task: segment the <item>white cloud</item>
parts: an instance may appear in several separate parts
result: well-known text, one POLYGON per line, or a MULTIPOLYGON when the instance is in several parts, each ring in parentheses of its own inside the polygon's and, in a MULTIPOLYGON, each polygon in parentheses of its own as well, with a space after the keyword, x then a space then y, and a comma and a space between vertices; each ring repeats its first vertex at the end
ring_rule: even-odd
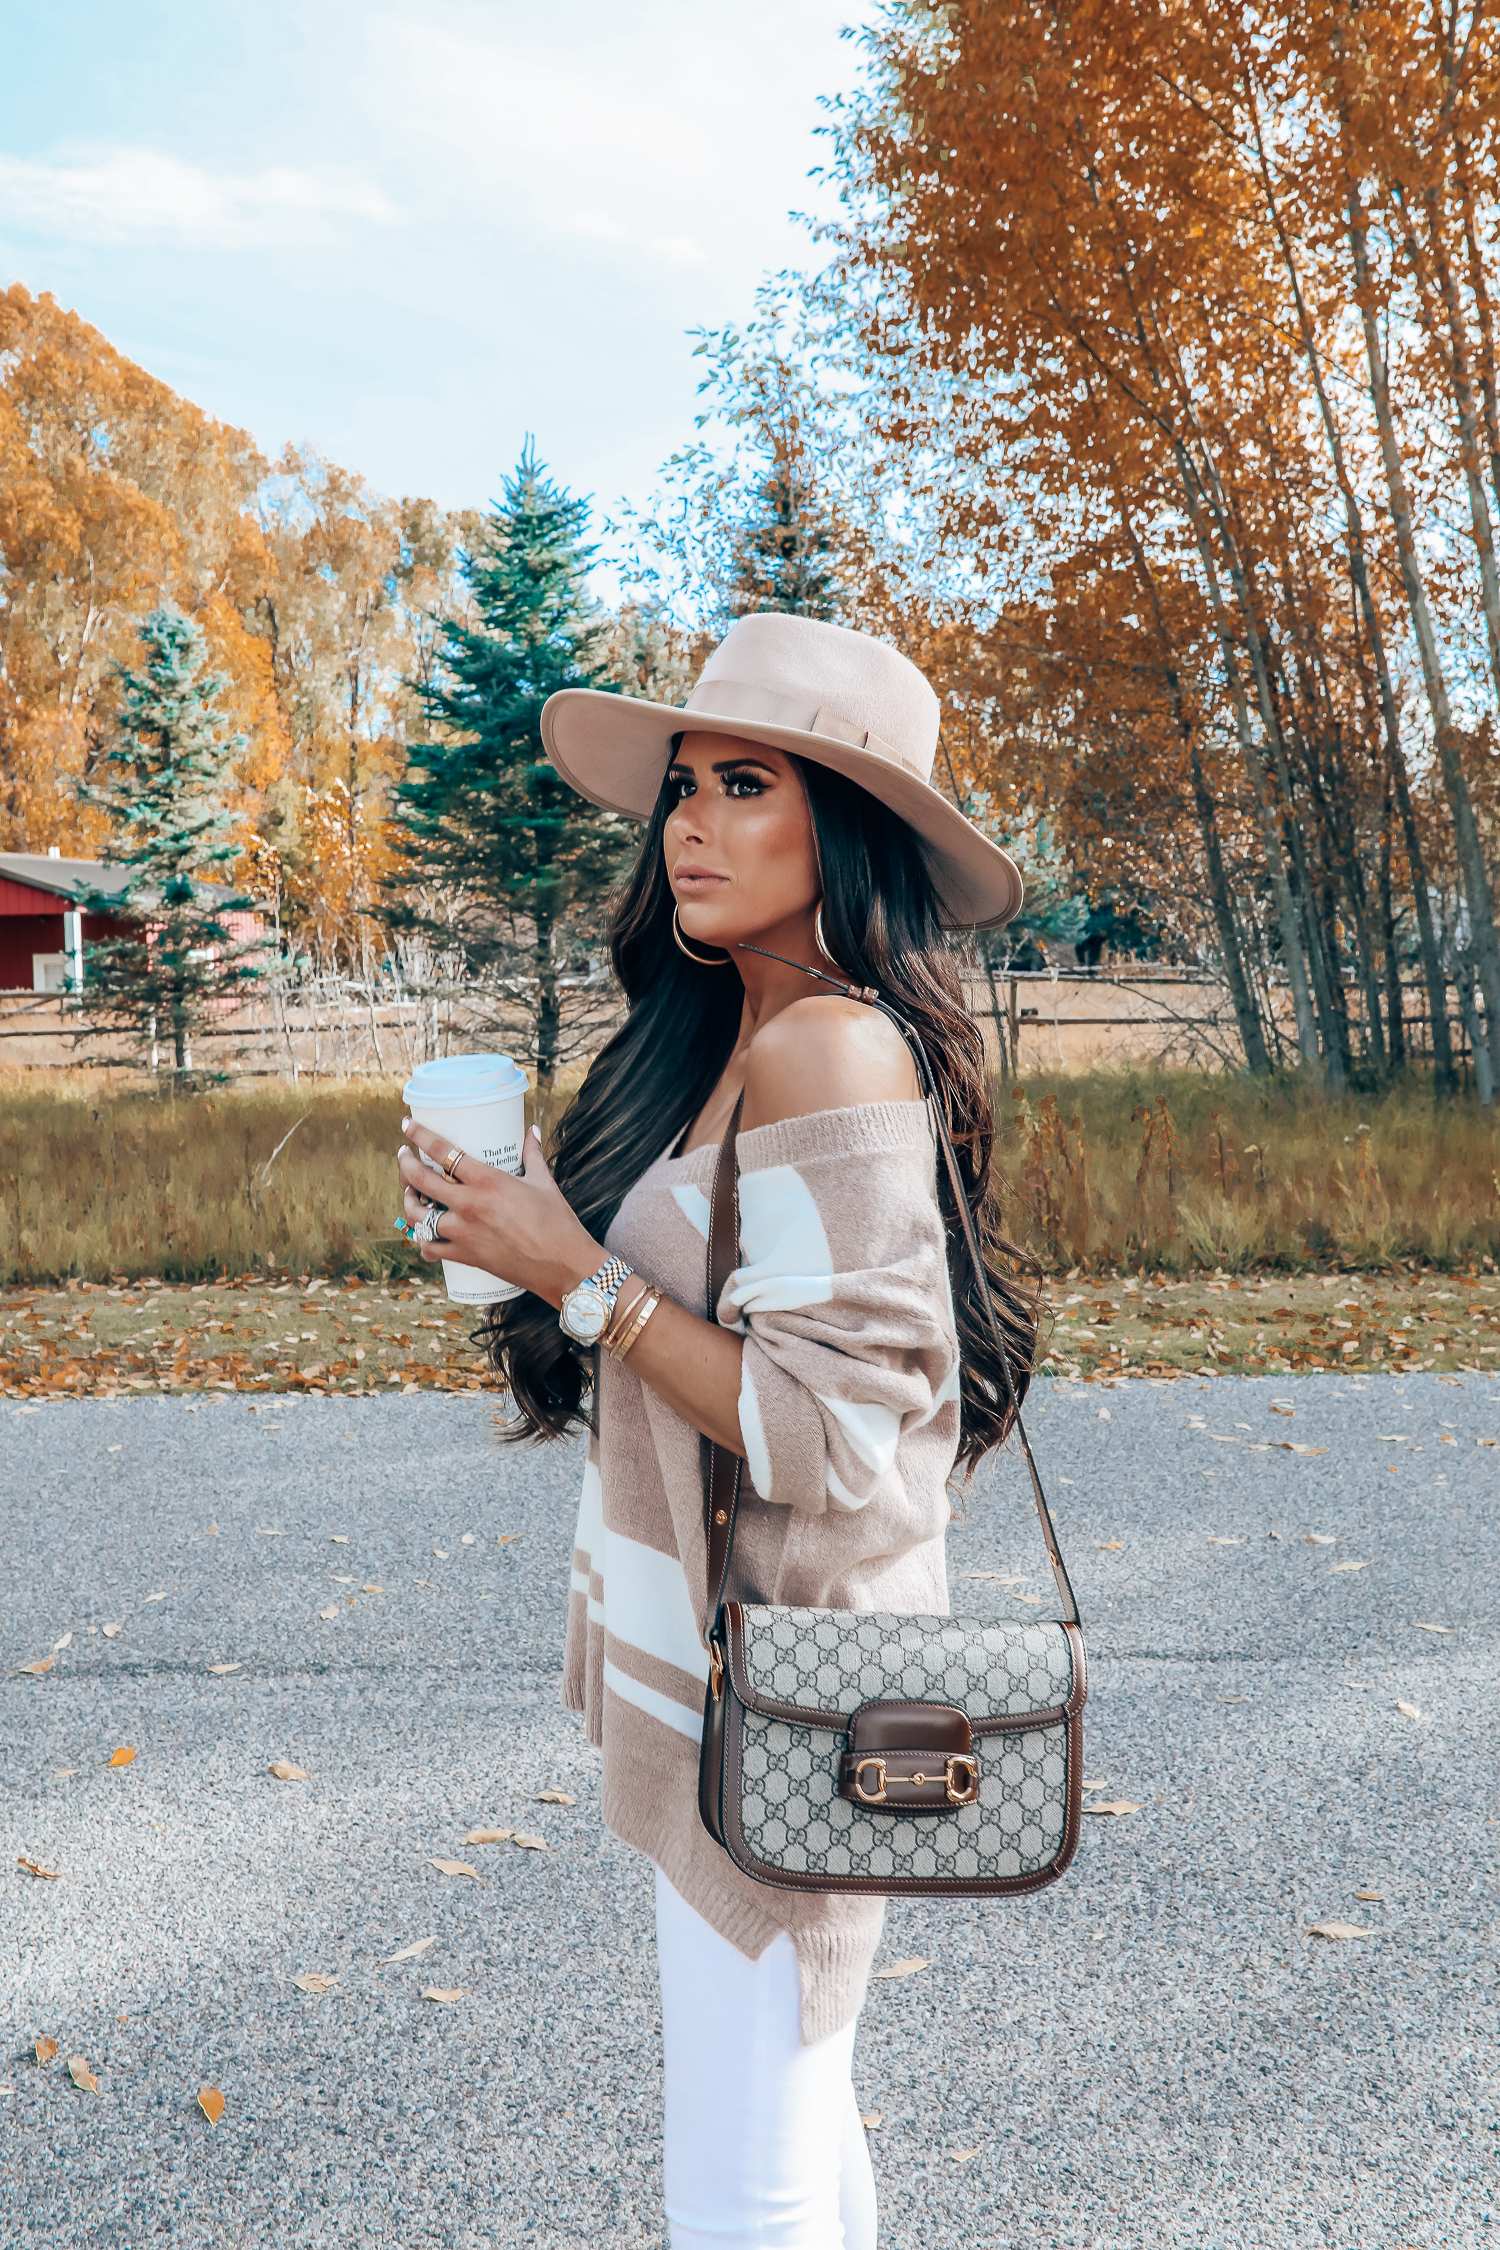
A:
POLYGON ((224 248, 327 241, 333 220, 390 223, 398 214, 384 191, 353 170, 333 167, 308 170, 280 165, 246 175, 215 175, 196 165, 143 148, 119 147, 64 160, 29 161, 0 156, 0 198, 15 229, 55 237, 114 242, 164 237, 224 248))

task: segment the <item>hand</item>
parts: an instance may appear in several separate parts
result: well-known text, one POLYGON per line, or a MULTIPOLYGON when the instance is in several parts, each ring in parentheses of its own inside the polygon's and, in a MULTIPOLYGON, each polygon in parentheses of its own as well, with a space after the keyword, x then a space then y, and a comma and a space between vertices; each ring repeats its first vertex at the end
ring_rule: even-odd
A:
MULTIPOLYGON (((607 1253, 577 1218, 548 1171, 539 1136, 533 1126, 523 1141, 523 1169, 518 1175, 491 1167, 466 1153, 449 1180, 422 1163, 411 1147, 397 1152, 405 1216, 414 1225, 433 1200, 445 1206, 437 1242, 417 1245, 424 1263, 446 1258, 474 1267, 532 1291, 559 1308, 565 1294, 604 1263, 607 1253)), ((405 1119, 402 1130, 410 1142, 442 1164, 453 1144, 449 1138, 405 1119)))

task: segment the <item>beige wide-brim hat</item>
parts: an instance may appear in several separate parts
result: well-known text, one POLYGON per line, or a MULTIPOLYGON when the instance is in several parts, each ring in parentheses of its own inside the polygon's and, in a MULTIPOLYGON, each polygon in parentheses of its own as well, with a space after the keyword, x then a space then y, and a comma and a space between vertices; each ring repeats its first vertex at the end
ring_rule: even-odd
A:
POLYGON ((781 612, 742 617, 713 652, 685 706, 673 708, 599 690, 565 689, 550 696, 541 715, 542 742, 555 769, 579 793, 606 810, 645 820, 657 803, 675 736, 687 730, 748 738, 829 767, 852 780, 904 820, 920 837, 946 922, 958 927, 996 927, 1012 919, 1022 906, 1023 884, 1015 862, 930 784, 941 720, 938 699, 923 674, 897 650, 868 635, 781 612))

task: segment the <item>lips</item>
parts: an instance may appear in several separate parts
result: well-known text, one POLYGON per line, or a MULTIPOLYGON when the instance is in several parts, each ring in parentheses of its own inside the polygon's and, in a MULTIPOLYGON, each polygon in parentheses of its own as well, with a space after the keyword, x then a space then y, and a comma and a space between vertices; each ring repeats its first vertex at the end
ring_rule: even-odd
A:
POLYGON ((705 868, 680 864, 674 868, 671 879, 673 888, 679 890, 706 889, 725 885, 730 880, 727 876, 705 868))

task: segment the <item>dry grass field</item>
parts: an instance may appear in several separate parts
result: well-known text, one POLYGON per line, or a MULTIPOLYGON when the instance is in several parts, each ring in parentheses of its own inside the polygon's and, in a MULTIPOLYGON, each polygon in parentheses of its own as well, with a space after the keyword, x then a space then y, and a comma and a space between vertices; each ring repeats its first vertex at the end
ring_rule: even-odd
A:
POLYGON ((1500 1253, 1500 1113, 1485 1114, 1471 1098, 1435 1106, 1428 1081, 1418 1077, 1379 1098, 1333 1100, 1292 1080, 1263 1084, 1215 1073, 1101 1071, 1078 1076, 1034 1077, 1000 1092, 1002 1168, 1011 1192, 1009 1230, 1049 1268, 1167 1273, 1344 1270, 1396 1273, 1427 1267, 1448 1273, 1487 1268, 1500 1253))
MULTIPOLYGON (((1161 1274, 1467 1271, 1500 1254, 1500 1120, 1461 1100, 1439 1110, 1421 1079, 1376 1101, 1331 1101, 1291 1082, 1262 1086, 1220 1074, 1101 1071, 997 1089, 1010 1231, 1053 1272, 1161 1274)), ((162 1094, 86 1072, 0 1075, 0 1283, 173 1281, 352 1274, 376 1282, 411 1273, 413 1258, 393 1229, 401 1083, 358 1078, 305 1090, 265 1082, 198 1094, 162 1094)))
MULTIPOLYGON (((1498 1127, 1468 1102, 1437 1111, 1420 1082, 1369 1105, 1208 1075, 1097 1073, 1001 1088, 1002 1154, 1012 1232, 1045 1261, 1050 1280, 1047 1370, 1085 1377, 1424 1367, 1464 1378, 1490 1373, 1500 1352, 1498 1127)), ((280 1085, 163 1096, 90 1073, 0 1077, 0 1392, 17 1399, 154 1390, 203 1393, 481 1386, 489 1381, 461 1314, 392 1229, 401 1088, 361 1079, 308 1091, 280 1085)))

